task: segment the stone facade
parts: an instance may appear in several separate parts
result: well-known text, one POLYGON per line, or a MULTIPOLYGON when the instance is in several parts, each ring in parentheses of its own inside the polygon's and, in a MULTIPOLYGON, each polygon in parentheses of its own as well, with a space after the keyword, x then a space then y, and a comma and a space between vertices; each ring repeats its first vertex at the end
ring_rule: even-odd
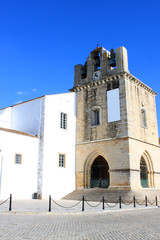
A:
POLYGON ((75 81, 72 91, 76 92, 77 102, 76 153, 76 185, 77 189, 90 188, 91 184, 92 166, 96 158, 101 156, 107 161, 109 168, 109 189, 141 189, 140 164, 142 157, 146 164, 147 170, 147 174, 148 187, 156 188, 160 188, 160 149, 158 135, 155 99, 156 93, 151 89, 131 74, 128 69, 127 50, 123 47, 116 49, 116 56, 113 52, 111 53, 102 47, 99 47, 90 53, 84 66, 79 64, 75 68, 75 81), (119 110, 121 116, 109 121, 110 109, 115 109, 113 113, 119 110), (119 106, 116 105, 113 97, 112 106, 109 106, 109 91, 116 99, 118 95, 119 106), (116 96, 113 90, 117 90, 116 96))

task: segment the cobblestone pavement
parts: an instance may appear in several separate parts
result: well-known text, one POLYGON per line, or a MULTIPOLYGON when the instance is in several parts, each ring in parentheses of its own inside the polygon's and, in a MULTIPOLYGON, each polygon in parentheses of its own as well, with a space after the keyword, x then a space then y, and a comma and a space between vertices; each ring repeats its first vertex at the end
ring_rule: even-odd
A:
POLYGON ((127 210, 123 210, 108 212, 100 213, 96 212, 88 213, 80 213, 64 214, 56 213, 36 213, 30 212, 31 213, 0 212, 0 239, 7 240, 52 240, 71 240, 69 239, 78 240, 125 240, 135 239, 140 240, 160 240, 160 208, 149 208, 147 209, 127 210))

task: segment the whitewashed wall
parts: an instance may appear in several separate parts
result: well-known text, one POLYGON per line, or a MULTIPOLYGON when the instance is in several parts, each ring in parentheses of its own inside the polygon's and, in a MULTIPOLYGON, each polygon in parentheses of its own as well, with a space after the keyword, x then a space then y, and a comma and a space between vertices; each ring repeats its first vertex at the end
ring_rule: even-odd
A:
POLYGON ((10 107, 0 110, 0 127, 6 128, 10 128, 11 126, 11 107, 10 107))
POLYGON ((37 165, 38 145, 39 139, 37 138, 23 135, 4 131, 0 130, 0 151, 1 149, 0 156, 0 173, 1 171, 0 178, 0 199, 4 199, 8 198, 10 193, 12 193, 14 199, 31 199, 33 193, 37 191, 37 165), (15 164, 15 156, 16 152, 18 154, 22 154, 22 164, 15 164))
POLYGON ((60 198, 64 196, 74 190, 75 190, 75 142, 76 122, 75 93, 67 93, 65 94, 51 95, 45 97, 45 115, 44 138, 44 143, 43 166, 43 198, 47 198, 51 194, 54 199, 60 198), (60 129, 60 113, 62 112, 67 114, 67 130, 64 129, 60 129), (65 168, 59 167, 59 163, 58 154, 60 153, 66 155, 66 164, 65 168))
POLYGON ((16 105, 12 107, 12 116, 11 127, 12 129, 21 131, 34 135, 39 135, 41 120, 41 114, 44 98, 45 97, 42 97, 40 98, 26 102, 25 102, 22 104, 16 105))
POLYGON ((37 138, 28 137, 23 135, 0 131, 0 150, 2 150, 2 163, 1 186, 1 197, 6 198, 11 192, 14 196, 14 198, 31 198, 32 193, 41 191, 42 187, 42 197, 48 199, 48 195, 52 195, 54 199, 60 198, 69 193, 75 190, 75 146, 76 118, 75 93, 65 93, 67 94, 50 95, 16 105, 10 108, 6 108, 1 115, 6 122, 8 121, 8 128, 40 136, 39 146, 37 138), (67 130, 60 129, 60 113, 62 112, 67 114, 67 130), (59 168, 59 158, 58 160, 59 153, 66 155, 66 164, 65 168, 59 168), (15 164, 15 152, 24 155, 22 165, 15 164), (40 174, 37 179, 37 170, 40 174))

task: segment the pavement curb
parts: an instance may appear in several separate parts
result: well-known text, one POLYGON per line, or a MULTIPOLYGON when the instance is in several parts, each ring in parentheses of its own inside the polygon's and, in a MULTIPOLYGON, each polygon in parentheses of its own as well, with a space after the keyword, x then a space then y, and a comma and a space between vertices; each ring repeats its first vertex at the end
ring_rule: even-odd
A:
POLYGON ((32 211, 24 212, 12 211, 8 211, 0 212, 0 216, 1 214, 5 214, 22 215, 61 215, 59 216, 68 215, 85 215, 102 214, 112 213, 123 212, 130 211, 145 210, 149 210, 157 208, 160 208, 160 206, 153 206, 151 207, 139 208, 125 209, 121 209, 123 208, 119 209, 111 210, 110 209, 98 211, 87 211, 81 212, 83 211, 79 212, 52 212, 54 211, 50 212, 36 212, 32 211))

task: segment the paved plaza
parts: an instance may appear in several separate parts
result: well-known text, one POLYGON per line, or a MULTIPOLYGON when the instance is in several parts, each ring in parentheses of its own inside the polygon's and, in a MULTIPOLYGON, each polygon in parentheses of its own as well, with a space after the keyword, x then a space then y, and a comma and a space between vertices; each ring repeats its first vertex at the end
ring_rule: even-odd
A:
POLYGON ((7 240, 32 240, 34 239, 39 240, 49 240, 53 239, 66 240, 74 239, 77 240, 105 240, 110 239, 114 240, 127 239, 125 240, 133 239, 142 240, 146 239, 151 240, 160 240, 160 209, 156 209, 119 211, 110 212, 106 213, 78 214, 65 214, 67 215, 59 214, 32 214, 34 213, 26 214, 20 213, 16 214, 8 213, 9 214, 4 213, 0 214, 0 239, 7 240))
MULTIPOLYGON (((7 211, 8 203, 6 203, 0 207, 0 239, 7 240, 56 240, 68 240, 72 239, 79 240, 119 240, 123 239, 128 240, 132 239, 143 240, 147 239, 150 240, 160 240, 160 208, 156 207, 148 207, 142 206, 136 209, 131 206, 129 207, 122 205, 122 209, 116 208, 112 209, 106 208, 103 212, 100 205, 98 209, 85 206, 85 210, 83 213, 77 205, 74 211, 65 209, 57 210, 60 209, 52 204, 52 212, 48 212, 48 200, 31 200, 29 201, 13 201, 13 207, 12 212, 7 211)), ((74 202, 61 200, 57 203, 65 205, 73 204, 74 202)), ((92 205, 96 205, 96 203, 91 203, 92 205)))

